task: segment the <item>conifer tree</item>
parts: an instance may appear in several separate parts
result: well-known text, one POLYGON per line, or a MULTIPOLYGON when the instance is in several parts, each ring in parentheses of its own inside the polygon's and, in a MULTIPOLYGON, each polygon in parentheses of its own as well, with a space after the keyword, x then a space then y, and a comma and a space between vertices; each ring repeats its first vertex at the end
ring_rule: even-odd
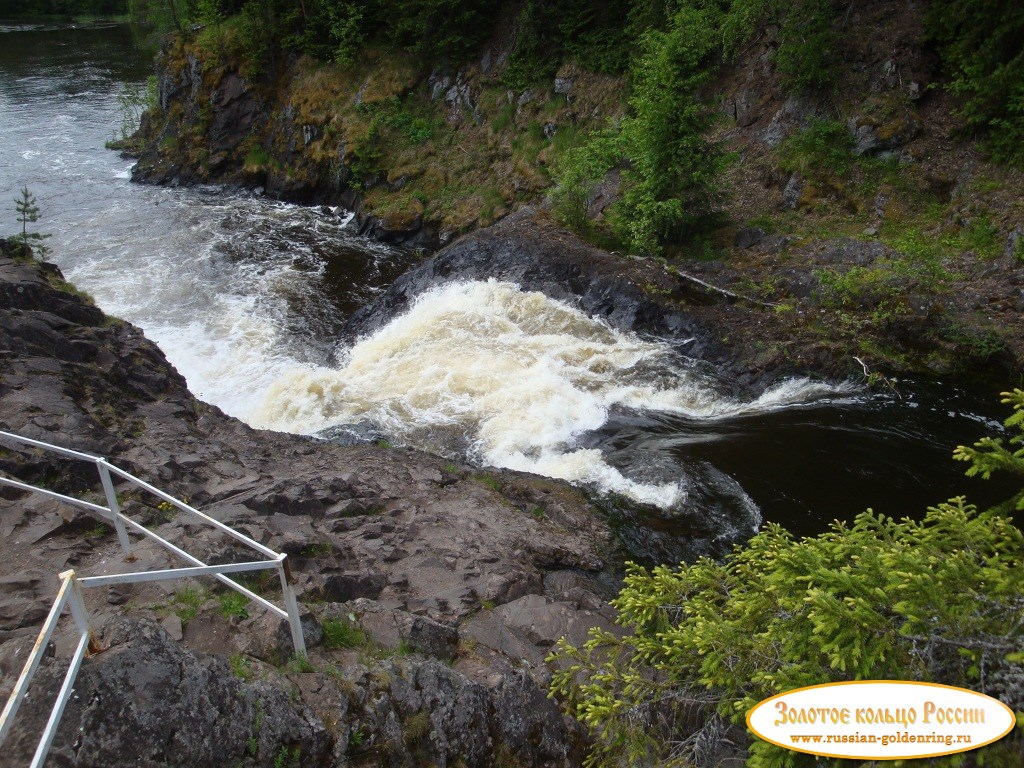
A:
POLYGON ((18 215, 18 221, 23 225, 20 240, 23 246, 30 249, 41 259, 45 259, 50 250, 42 241, 50 235, 36 232, 28 232, 28 223, 36 223, 39 218, 39 210, 35 196, 31 194, 27 186, 23 186, 20 197, 14 198, 15 208, 18 215))
POLYGON ((22 188, 21 197, 14 199, 16 210, 18 214, 18 220, 22 225, 22 243, 28 247, 28 242, 27 223, 35 223, 38 219, 39 209, 36 203, 35 196, 31 194, 26 186, 22 188))

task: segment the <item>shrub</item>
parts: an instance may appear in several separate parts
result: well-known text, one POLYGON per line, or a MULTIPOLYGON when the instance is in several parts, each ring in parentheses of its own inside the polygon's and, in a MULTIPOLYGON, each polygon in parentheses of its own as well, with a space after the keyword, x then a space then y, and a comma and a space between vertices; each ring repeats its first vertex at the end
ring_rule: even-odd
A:
POLYGON ((842 177, 848 175, 853 164, 853 151, 854 141, 847 127, 838 121, 816 118, 811 118, 807 128, 787 138, 779 148, 780 165, 784 171, 797 172, 805 176, 817 177, 823 175, 842 177))
POLYGON ((749 41, 751 37, 766 26, 772 26, 778 29, 778 45, 773 58, 779 72, 790 89, 799 90, 826 87, 833 83, 835 76, 834 67, 838 38, 834 25, 836 13, 834 0, 734 0, 729 6, 722 23, 722 37, 726 55, 733 55, 749 41))
POLYGON ((233 591, 229 591, 218 595, 218 609, 222 616, 229 619, 235 617, 242 619, 248 618, 248 613, 247 608, 250 602, 248 598, 240 593, 233 591))
POLYGON ((622 151, 617 134, 613 130, 592 134, 583 146, 568 150, 559 158, 553 170, 558 182, 550 194, 553 213, 558 220, 577 231, 585 231, 589 228, 588 209, 599 185, 607 174, 621 159, 622 151))
POLYGON ((631 66, 630 113, 616 127, 594 134, 583 147, 566 153, 566 160, 556 168, 557 185, 551 195, 558 215, 568 223, 585 226, 586 204, 596 185, 611 167, 623 167, 622 197, 608 213, 616 237, 631 250, 658 254, 666 243, 683 241, 697 234, 712 212, 718 194, 718 177, 726 160, 718 148, 703 137, 711 122, 711 111, 694 96, 711 75, 708 63, 716 48, 714 40, 719 18, 715 6, 689 2, 680 4, 662 29, 650 29, 642 35, 638 44, 639 54, 631 66))
POLYGON ((939 47, 944 67, 950 78, 949 89, 965 97, 959 113, 965 118, 968 133, 982 133, 995 160, 1024 165, 1024 15, 1017 0, 934 0, 927 18, 927 31, 932 41, 939 47))
POLYGON ((622 239, 637 251, 658 252, 662 243, 681 240, 693 233, 712 208, 718 191, 717 178, 724 165, 722 154, 702 136, 710 124, 710 111, 693 96, 711 75, 706 62, 716 49, 707 32, 717 27, 717 12, 711 7, 682 4, 672 16, 665 31, 650 30, 641 38, 640 54, 632 69, 631 115, 623 119, 620 129, 622 143, 631 167, 625 174, 622 204, 617 210, 617 229, 622 239))
MULTIPOLYGON (((1024 711, 1024 631, 1020 619, 1024 606, 1024 536, 1002 509, 979 511, 960 497, 929 509, 923 520, 897 520, 865 511, 849 525, 837 521, 821 536, 798 540, 773 523, 720 563, 707 558, 676 568, 661 566, 648 570, 630 563, 623 590, 613 603, 625 636, 595 630, 581 649, 562 641, 550 659, 561 664, 552 681, 551 693, 564 698, 572 714, 591 727, 596 742, 590 765, 647 764, 663 761, 701 762, 705 749, 729 724, 742 725, 746 712, 760 700, 787 690, 832 681, 876 678, 922 680, 975 688, 1024 711)), ((959 447, 956 457, 972 463, 968 473, 986 476, 999 469, 1024 475, 1024 434, 1024 390, 1005 394, 1016 410, 1006 424, 1019 430, 1008 444, 987 437, 972 448, 959 447)), ((824 760, 756 740, 749 748, 748 767, 824 765, 824 760)), ((1007 504, 1024 510, 1024 491, 1007 504)), ((995 753, 1012 747, 996 744, 986 749, 995 753)))

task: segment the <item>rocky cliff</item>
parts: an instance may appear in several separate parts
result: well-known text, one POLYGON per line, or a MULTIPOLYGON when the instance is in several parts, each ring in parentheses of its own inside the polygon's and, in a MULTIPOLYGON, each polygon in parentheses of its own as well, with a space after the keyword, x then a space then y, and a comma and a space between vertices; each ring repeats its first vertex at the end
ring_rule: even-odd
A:
MULTIPOLYGON (((796 92, 777 70, 778 30, 767 26, 705 88, 701 98, 721 114, 708 137, 735 158, 723 175, 720 227, 702 241, 666 252, 667 267, 749 299, 739 319, 727 313, 717 341, 756 369, 794 368, 857 376, 862 359, 871 370, 962 376, 991 375, 1004 380, 1024 365, 1024 244, 1021 206, 1024 178, 1016 169, 994 165, 964 131, 957 96, 949 89, 923 28, 927 5, 875 0, 850 4, 841 17, 834 88, 796 92)), ((508 86, 507 73, 516 30, 503 21, 471 60, 458 67, 446 62, 431 68, 408 54, 367 47, 350 67, 289 55, 262 71, 228 55, 214 28, 201 30, 189 41, 169 40, 157 60, 159 106, 147 114, 135 142, 140 156, 134 179, 159 183, 234 183, 292 199, 344 205, 356 211, 359 231, 384 240, 433 247, 494 222, 525 205, 542 204, 553 182, 552 168, 593 132, 625 114, 627 79, 594 73, 569 60, 550 78, 527 88, 508 86)), ((587 200, 587 214, 599 232, 605 213, 621 194, 622 168, 610 173, 587 200)), ((641 283, 655 291, 689 291, 693 281, 641 283)))
MULTIPOLYGON (((234 604, 210 584, 158 583, 86 594, 106 651, 86 661, 57 736, 50 764, 83 766, 232 765, 577 765, 584 735, 545 695, 545 655, 558 636, 581 639, 590 626, 608 626, 611 614, 605 600, 613 589, 611 530, 580 493, 559 482, 506 472, 485 473, 412 451, 373 446, 342 447, 307 438, 255 431, 191 397, 182 378, 136 328, 104 314, 63 282, 58 271, 5 246, 0 271, 0 429, 100 454, 289 556, 307 616, 308 660, 290 661, 286 635, 256 607, 234 604)), ((7 694, 56 592, 56 573, 70 567, 84 574, 181 565, 147 543, 137 543, 135 563, 123 563, 116 539, 102 521, 41 497, 8 490, 1 492, 0 694, 7 694)), ((100 498, 92 467, 6 444, 0 450, 0 471, 60 491, 100 498)), ((230 542, 136 494, 122 495, 130 515, 207 561, 220 563, 240 555, 230 542)), ((5 761, 25 758, 44 717, 45 701, 59 683, 68 642, 63 634, 31 700, 5 750, 5 761)))

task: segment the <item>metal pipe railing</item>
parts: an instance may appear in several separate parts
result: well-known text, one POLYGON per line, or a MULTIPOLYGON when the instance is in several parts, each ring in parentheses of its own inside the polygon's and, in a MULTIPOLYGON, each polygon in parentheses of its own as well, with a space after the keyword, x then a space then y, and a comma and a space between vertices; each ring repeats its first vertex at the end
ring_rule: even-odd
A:
POLYGON ((110 463, 105 458, 1 431, 0 438, 95 464, 108 507, 0 476, 0 484, 39 494, 96 512, 112 522, 125 555, 132 555, 128 528, 151 540, 190 563, 191 567, 114 574, 78 578, 73 570, 60 573, 61 585, 57 597, 0 717, 0 746, 5 740, 64 608, 69 607, 79 633, 79 641, 61 689, 32 761, 31 768, 39 768, 46 757, 81 663, 87 652, 98 649, 90 627, 89 614, 81 595, 81 588, 204 576, 211 576, 289 623, 295 655, 304 655, 306 651, 298 605, 286 554, 271 549, 110 463), (218 565, 209 565, 122 513, 111 474, 195 517, 270 559, 218 565), (277 570, 281 584, 283 609, 230 578, 225 574, 251 572, 260 570, 277 570))

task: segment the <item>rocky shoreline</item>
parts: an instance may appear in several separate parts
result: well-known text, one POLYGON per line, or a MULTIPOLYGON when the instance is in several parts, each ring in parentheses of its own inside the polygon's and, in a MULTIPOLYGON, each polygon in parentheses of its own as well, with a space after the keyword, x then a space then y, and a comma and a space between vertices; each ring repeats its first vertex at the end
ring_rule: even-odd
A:
MULTIPOLYGON (((88 596, 106 652, 86 661, 51 754, 51 765, 277 765, 281 754, 300 765, 579 765, 585 740, 582 730, 547 699, 544 657, 559 636, 582 640, 590 626, 611 626, 607 599, 615 591, 612 532, 582 493, 562 483, 509 472, 481 472, 414 451, 369 445, 344 447, 296 436, 255 431, 192 397, 181 377, 137 328, 109 317, 67 287, 56 268, 31 262, 6 245, 0 264, 0 429, 100 454, 270 546, 289 553, 302 602, 309 610, 309 661, 290 665, 278 626, 253 608, 230 613, 208 583, 185 592, 180 584, 138 586, 88 596), (323 626, 352 630, 347 642, 323 641, 323 626)), ((69 567, 87 573, 172 565, 164 553, 140 542, 132 565, 123 564, 114 535, 94 518, 43 498, 4 490, 0 496, 3 597, 0 601, 0 693, 7 694, 56 591, 56 573, 69 567)), ((0 469, 20 479, 71 493, 97 494, 92 469, 41 453, 2 446, 0 469)), ((128 513, 211 563, 239 556, 232 545, 142 498, 125 497, 128 513)), ((4 752, 16 760, 26 755, 43 717, 43 695, 24 711, 4 752)), ((55 692, 65 656, 58 652, 41 679, 41 691, 55 692)), ((66 636, 55 643, 66 654, 66 636)))
MULTIPOLYGON (((283 627, 251 608, 233 607, 211 586, 138 586, 90 596, 105 652, 86 661, 51 754, 54 765, 297 765, 580 766, 587 743, 585 731, 547 698, 547 653, 562 635, 581 643, 592 626, 612 629, 620 564, 628 555, 677 561, 729 545, 701 537, 699 520, 684 521, 690 536, 661 535, 638 508, 617 509, 559 481, 502 470, 481 471, 420 452, 377 444, 341 445, 310 438, 254 430, 191 396, 182 377, 136 327, 105 315, 64 280, 56 266, 37 263, 11 242, 2 242, 0 279, 0 429, 99 454, 289 556, 307 618, 308 659, 295 661, 283 627), (134 693, 141 675, 147 680, 143 697, 134 693), (198 709, 220 714, 197 719, 198 709)), ((746 395, 795 372, 843 376, 851 367, 834 346, 810 344, 776 306, 748 294, 717 265, 695 262, 687 273, 658 260, 618 257, 587 245, 535 209, 526 207, 489 228, 465 236, 403 275, 371 305, 354 313, 344 330, 352 339, 380 327, 426 289, 452 279, 506 279, 573 304, 619 328, 665 340, 717 376, 724 390, 746 395)), ((138 566, 123 563, 114 533, 98 520, 39 497, 3 491, 0 496, 3 597, 0 601, 0 695, 9 691, 55 594, 58 572, 70 567, 87 574, 174 566, 164 553, 141 543, 138 566)), ((0 445, 0 471, 71 494, 98 493, 92 469, 37 452, 0 445)), ((208 562, 227 562, 242 555, 236 547, 140 497, 125 497, 127 512, 208 562)), ((26 706, 8 747, 15 757, 27 757, 61 679, 69 641, 64 635, 38 681, 42 694, 26 706)), ((817 257, 829 263, 862 259, 862 246, 837 241, 817 257)))
MULTIPOLYGON (((708 103, 719 104, 722 117, 708 138, 736 156, 725 173, 720 227, 703 239, 667 250, 664 263, 609 254, 582 245, 543 214, 529 213, 506 229, 528 248, 541 239, 529 227, 537 225, 545 237, 626 276, 652 303, 676 307, 705 329, 701 350, 749 385, 787 372, 875 380, 908 374, 964 381, 981 378, 1002 384, 1024 371, 1024 255, 1019 203, 1024 177, 1018 170, 993 165, 960 130, 957 98, 944 88, 922 28, 922 8, 869 2, 851 8, 853 23, 874 33, 850 38, 841 81, 833 93, 792 93, 772 66, 772 31, 722 67, 705 91, 708 103)), ((628 90, 624 77, 601 75, 568 61, 551 79, 517 91, 503 82, 512 36, 499 33, 458 70, 443 61, 428 69, 400 52, 369 52, 348 68, 287 54, 262 71, 224 53, 201 31, 190 40, 167 38, 156 65, 157 107, 144 114, 141 129, 122 145, 140 158, 132 179, 154 184, 231 184, 296 202, 340 205, 355 213, 354 225, 362 235, 430 250, 447 246, 528 206, 543 206, 559 158, 583 137, 622 116, 628 90)), ((615 171, 588 198, 587 217, 596 226, 621 192, 622 175, 615 171)), ((490 276, 485 265, 450 261, 442 269, 490 276)), ((557 276, 532 275, 556 295, 564 291, 557 276)))

